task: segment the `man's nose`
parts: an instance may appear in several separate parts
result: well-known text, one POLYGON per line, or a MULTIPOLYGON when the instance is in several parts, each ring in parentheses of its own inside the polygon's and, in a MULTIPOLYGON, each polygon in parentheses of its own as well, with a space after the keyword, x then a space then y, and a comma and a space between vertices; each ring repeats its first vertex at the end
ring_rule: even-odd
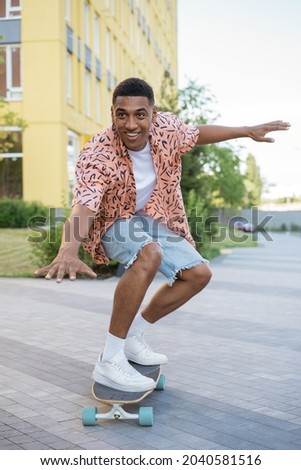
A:
POLYGON ((137 126, 135 116, 128 116, 128 118, 126 122, 126 127, 131 130, 136 128, 137 126))

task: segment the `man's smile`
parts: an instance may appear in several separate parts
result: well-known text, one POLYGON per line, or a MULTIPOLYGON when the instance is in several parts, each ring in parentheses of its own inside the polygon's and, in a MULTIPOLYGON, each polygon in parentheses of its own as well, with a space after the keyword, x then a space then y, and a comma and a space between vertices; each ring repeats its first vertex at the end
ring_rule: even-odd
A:
POLYGON ((144 96, 118 96, 112 108, 112 119, 116 127, 116 131, 124 142, 126 147, 134 151, 139 151, 144 148, 149 138, 150 127, 153 121, 156 119, 157 111, 155 107, 149 103, 148 98, 144 96))

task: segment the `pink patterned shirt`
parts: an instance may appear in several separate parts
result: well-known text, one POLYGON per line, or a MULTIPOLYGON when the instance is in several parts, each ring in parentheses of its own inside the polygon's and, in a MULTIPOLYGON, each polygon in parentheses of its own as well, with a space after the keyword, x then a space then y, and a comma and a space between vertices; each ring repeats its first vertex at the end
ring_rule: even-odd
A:
MULTIPOLYGON (((116 131, 113 124, 107 129, 98 133, 84 146, 79 155, 76 167, 76 182, 74 193, 73 205, 80 204, 86 206, 96 214, 87 238, 83 243, 85 250, 91 253, 97 264, 109 263, 100 240, 112 224, 119 218, 129 218, 135 214, 136 202, 136 191, 132 163, 126 148, 116 131)), ((184 237, 193 245, 195 245, 189 230, 180 187, 181 175, 181 156, 193 148, 196 144, 199 132, 196 127, 186 125, 173 114, 160 112, 150 129, 150 139, 151 153, 157 178, 157 184, 148 202, 143 209, 148 215, 167 224, 170 229, 184 237)))

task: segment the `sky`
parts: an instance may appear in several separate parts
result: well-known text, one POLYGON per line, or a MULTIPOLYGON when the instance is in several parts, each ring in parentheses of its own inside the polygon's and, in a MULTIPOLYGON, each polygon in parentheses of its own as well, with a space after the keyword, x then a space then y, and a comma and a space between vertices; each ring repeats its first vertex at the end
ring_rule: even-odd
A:
POLYGON ((229 126, 252 125, 280 119, 292 123, 289 131, 274 133, 275 143, 271 144, 253 142, 250 138, 239 139, 244 148, 240 154, 243 159, 250 153, 254 154, 262 176, 270 186, 268 196, 272 198, 281 197, 301 196, 301 9, 301 0, 178 0, 178 83, 180 88, 186 87, 188 79, 194 80, 200 85, 206 85, 216 98, 215 111, 220 115, 214 123, 229 126))

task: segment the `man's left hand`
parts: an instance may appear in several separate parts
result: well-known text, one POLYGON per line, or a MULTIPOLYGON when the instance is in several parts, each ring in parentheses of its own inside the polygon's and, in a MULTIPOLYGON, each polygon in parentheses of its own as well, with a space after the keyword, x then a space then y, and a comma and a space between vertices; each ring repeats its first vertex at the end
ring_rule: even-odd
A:
POLYGON ((280 121, 274 121, 267 123, 259 125, 249 127, 249 137, 258 142, 265 142, 272 143, 276 140, 270 137, 266 137, 266 134, 271 133, 269 132, 287 130, 290 128, 290 123, 279 120, 280 121))

